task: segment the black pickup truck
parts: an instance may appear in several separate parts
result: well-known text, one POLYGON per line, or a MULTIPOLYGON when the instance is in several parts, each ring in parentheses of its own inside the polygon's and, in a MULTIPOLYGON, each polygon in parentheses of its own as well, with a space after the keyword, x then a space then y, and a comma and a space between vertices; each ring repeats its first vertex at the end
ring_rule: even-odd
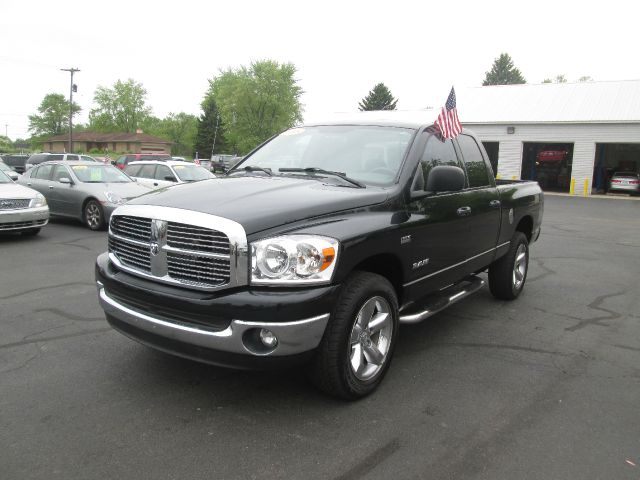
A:
POLYGON ((328 393, 350 400, 372 393, 388 370, 402 323, 416 323, 483 287, 484 281, 478 274, 488 270, 489 289, 497 299, 513 300, 521 293, 528 273, 529 245, 539 237, 543 210, 543 195, 536 182, 496 182, 486 153, 474 134, 465 130, 453 140, 442 138, 425 112, 368 114, 290 129, 262 144, 222 178, 175 186, 144 195, 115 210, 110 220, 107 252, 98 257, 95 270, 100 303, 111 326, 141 343, 173 354, 218 365, 262 369, 304 361, 314 383, 328 393))

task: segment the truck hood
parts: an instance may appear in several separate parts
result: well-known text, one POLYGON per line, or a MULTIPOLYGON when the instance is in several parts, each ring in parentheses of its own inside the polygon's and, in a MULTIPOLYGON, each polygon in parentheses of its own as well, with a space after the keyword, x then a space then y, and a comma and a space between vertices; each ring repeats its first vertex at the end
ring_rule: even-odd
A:
POLYGON ((340 211, 364 207, 384 202, 389 194, 383 189, 374 187, 360 188, 345 187, 325 184, 317 180, 285 177, 226 177, 179 185, 155 191, 130 201, 131 205, 147 205, 164 206, 196 211, 226 218, 240 223, 249 235, 266 229, 309 218, 340 211))

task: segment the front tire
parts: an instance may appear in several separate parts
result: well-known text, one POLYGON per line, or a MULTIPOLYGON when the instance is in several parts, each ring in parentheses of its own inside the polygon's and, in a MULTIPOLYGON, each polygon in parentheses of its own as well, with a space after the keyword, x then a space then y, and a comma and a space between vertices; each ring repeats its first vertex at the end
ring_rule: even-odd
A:
POLYGON ((95 231, 103 229, 104 225, 104 215, 102 207, 96 200, 89 200, 86 204, 83 211, 83 216, 85 225, 91 230, 95 231))
POLYGON ((398 335, 398 300, 394 289, 387 279, 379 275, 367 272, 356 272, 347 279, 339 297, 319 348, 311 366, 311 379, 317 387, 328 394, 349 400, 361 398, 373 392, 381 382, 389 367, 398 335))
POLYGON ((493 263, 489 268, 489 284, 490 290, 495 298, 503 300, 513 300, 519 296, 524 287, 528 271, 529 253, 529 245, 527 237, 521 232, 516 231, 510 243, 509 250, 505 255, 493 263))

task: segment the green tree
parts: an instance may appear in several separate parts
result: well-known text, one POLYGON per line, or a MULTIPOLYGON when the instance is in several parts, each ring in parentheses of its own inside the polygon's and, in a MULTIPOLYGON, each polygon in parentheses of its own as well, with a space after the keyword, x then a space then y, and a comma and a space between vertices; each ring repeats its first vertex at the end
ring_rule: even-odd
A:
POLYGON ((110 88, 99 86, 94 94, 94 101, 96 108, 92 109, 89 116, 89 122, 92 130, 104 132, 123 132, 134 133, 151 114, 151 109, 146 104, 146 96, 147 92, 141 84, 130 78, 125 82, 119 80, 110 88))
POLYGON ((359 110, 364 111, 392 110, 396 110, 396 105, 398 100, 393 97, 389 89, 382 83, 378 83, 374 87, 359 103, 359 110))
POLYGON ((13 142, 11 141, 9 137, 2 135, 0 135, 0 152, 6 153, 11 152, 14 150, 13 142))
POLYGON ((163 119, 161 124, 162 132, 161 136, 173 142, 172 147, 172 154, 177 155, 192 155, 194 150, 194 146, 197 130, 197 118, 193 115, 182 112, 176 114, 170 113, 163 119))
POLYGON ((578 79, 579 82, 592 82, 594 81, 592 77, 590 76, 583 76, 578 79))
POLYGON ((482 86, 495 85, 523 84, 527 82, 519 70, 514 66, 513 61, 507 53, 502 53, 494 62, 490 71, 486 73, 485 79, 482 86))
MULTIPOLYGON (((559 74, 553 79, 548 78, 544 79, 542 83, 567 83, 567 80, 565 75, 563 74, 559 74)), ((579 80, 582 81, 584 80, 579 80)))
POLYGON ((194 147, 194 151, 197 151, 200 158, 210 158, 213 153, 231 153, 225 139, 224 130, 224 126, 220 118, 219 111, 212 93, 209 91, 201 104, 203 112, 197 121, 197 130, 194 147), (215 152, 212 151, 215 138, 215 152))
POLYGON ((275 134, 291 127, 302 120, 302 107, 300 101, 302 90, 295 79, 296 69, 292 63, 281 64, 271 60, 253 62, 249 67, 242 67, 224 71, 210 82, 210 91, 220 112, 221 119, 225 126, 224 136, 235 153, 245 154, 259 144, 275 134))
MULTIPOLYGON (((38 108, 38 114, 29 115, 29 131, 38 136, 49 136, 62 134, 68 132, 69 116, 70 111, 69 102, 62 94, 50 93, 45 96, 38 108)), ((73 114, 74 116, 81 111, 81 107, 74 102, 73 107, 73 114)))

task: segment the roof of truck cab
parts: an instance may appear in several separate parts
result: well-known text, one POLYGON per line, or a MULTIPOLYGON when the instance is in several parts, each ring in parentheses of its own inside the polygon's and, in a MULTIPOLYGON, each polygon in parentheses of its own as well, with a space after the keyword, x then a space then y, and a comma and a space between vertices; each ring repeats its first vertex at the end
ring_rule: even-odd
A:
POLYGON ((428 125, 432 125, 438 116, 439 110, 429 108, 421 110, 404 110, 355 112, 345 113, 337 113, 325 118, 320 118, 305 122, 303 126, 338 125, 359 125, 396 127, 416 129, 428 125))

